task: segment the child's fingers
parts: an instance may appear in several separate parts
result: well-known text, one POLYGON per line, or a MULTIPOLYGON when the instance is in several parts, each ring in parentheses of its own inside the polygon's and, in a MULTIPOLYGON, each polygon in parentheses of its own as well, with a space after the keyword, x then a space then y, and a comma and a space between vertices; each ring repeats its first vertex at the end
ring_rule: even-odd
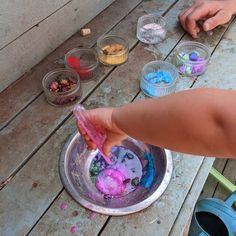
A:
POLYGON ((77 127, 81 135, 86 135, 86 133, 84 129, 78 124, 80 123, 77 123, 77 127))
POLYGON ((83 137, 87 145, 89 150, 93 150, 96 149, 96 146, 92 141, 85 130, 78 124, 80 123, 77 123, 77 127, 80 133, 83 137))
POLYGON ((93 150, 97 148, 95 144, 90 140, 86 141, 86 142, 88 146, 88 148, 93 150))

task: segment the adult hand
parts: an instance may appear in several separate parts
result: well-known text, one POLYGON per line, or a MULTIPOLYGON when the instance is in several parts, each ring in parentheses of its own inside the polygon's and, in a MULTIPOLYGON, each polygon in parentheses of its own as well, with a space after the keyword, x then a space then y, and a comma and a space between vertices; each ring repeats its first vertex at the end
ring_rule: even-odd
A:
POLYGON ((194 38, 196 38, 198 33, 202 30, 201 29, 198 23, 199 21, 203 21, 202 29, 205 31, 209 31, 213 29, 218 26, 226 23, 231 19, 232 15, 236 13, 236 0, 196 0, 194 4, 189 8, 185 10, 179 15, 179 19, 183 28, 194 38))
MULTIPOLYGON (((88 119, 96 128, 96 129, 100 131, 106 135, 106 139, 103 145, 103 152, 107 155, 109 154, 112 147, 113 146, 121 144, 122 141, 128 137, 124 132, 117 127, 113 120, 113 112, 114 108, 97 108, 99 109, 87 110, 84 114, 86 119, 88 119)), ((96 146, 92 141, 86 132, 81 128, 77 122, 77 126, 81 134, 84 138, 87 144, 89 149, 96 149, 96 146)))

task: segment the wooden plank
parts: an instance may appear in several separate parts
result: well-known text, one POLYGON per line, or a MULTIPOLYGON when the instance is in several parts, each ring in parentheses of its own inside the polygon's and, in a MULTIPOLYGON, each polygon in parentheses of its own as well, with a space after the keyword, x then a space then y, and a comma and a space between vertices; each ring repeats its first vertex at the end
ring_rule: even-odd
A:
POLYGON ((86 1, 86 5, 83 0, 72 0, 72 1, 43 21, 21 36, 0 51, 0 69, 1 73, 0 84, 0 92, 17 79, 20 76, 29 70, 51 52, 54 50, 67 39, 76 32, 86 23, 111 3, 114 0, 97 0, 96 4, 95 6, 93 0, 86 1))
MULTIPOLYGON (((199 200, 206 198, 213 197, 218 184, 216 180, 210 175, 209 175, 205 184, 202 191, 201 196, 200 194, 199 200)), ((218 170, 219 172, 223 172, 223 170, 226 164, 227 160, 228 159, 219 159, 219 158, 214 161, 214 168, 218 170)))
POLYGON ((183 235, 187 235, 186 232, 189 225, 191 221, 193 211, 196 203, 206 180, 209 172, 213 164, 214 160, 214 158, 204 158, 204 160, 198 172, 193 184, 190 189, 188 194, 182 206, 177 218, 169 235, 170 236, 183 235))
POLYGON ((236 69, 234 61, 236 56, 235 51, 236 53, 236 19, 230 24, 230 27, 224 36, 223 40, 220 42, 211 58, 211 61, 209 65, 206 73, 199 77, 199 78, 194 85, 194 88, 201 87, 208 87, 226 89, 236 89, 236 69), (219 74, 221 76, 219 79, 219 74))
POLYGON ((52 210, 44 216, 44 220, 37 226, 37 230, 34 230, 28 234, 34 236, 39 236, 52 235, 56 236, 61 235, 70 235, 72 227, 76 226, 76 231, 75 235, 80 236, 90 236, 97 235, 104 224, 108 217, 108 216, 98 214, 85 209, 79 205, 64 191, 57 200, 57 202, 59 205, 55 204, 52 206, 52 210), (67 210, 62 212, 60 208, 60 203, 65 203, 69 206, 67 210), (78 212, 78 215, 75 217, 72 215, 77 213, 74 212, 78 212))
MULTIPOLYGON (((150 230, 150 228, 140 221, 139 221, 135 216, 131 218, 124 218, 126 219, 119 218, 117 221, 117 218, 112 218, 109 222, 105 229, 104 233, 101 235, 109 235, 111 234, 118 235, 117 231, 118 232, 123 235, 148 235, 154 232, 154 229, 150 230), (140 232, 140 228, 142 229, 140 232)), ((170 228, 168 227, 175 218, 170 218, 179 212, 181 205, 175 204, 173 205, 167 204, 172 210, 168 214, 166 209, 158 209, 158 212, 161 215, 159 212, 164 212, 161 218, 165 218, 166 215, 168 215, 168 219, 163 223, 162 228, 155 227, 155 231, 155 232, 159 232, 160 235, 168 235, 170 228)), ((226 28, 220 27, 221 28, 217 29, 218 33, 217 35, 215 30, 214 40, 207 38, 203 35, 199 38, 203 43, 209 46, 212 51, 217 44, 219 40, 225 32, 226 28)), ((185 89, 191 86, 193 81, 182 80, 178 81, 180 86, 177 87, 177 91, 185 89)), ((145 214, 144 218, 147 219, 148 216, 154 214, 151 210, 150 213, 145 214)), ((138 99, 144 99, 143 95, 139 94, 138 99)), ((192 173, 197 173, 197 169, 192 169, 192 173)), ((184 193, 183 189, 183 198, 187 195, 188 191, 184 193)), ((179 199, 179 203, 184 200, 184 199, 178 198, 179 199)), ((188 36, 185 36, 183 40, 187 40, 188 36)), ((193 184, 189 181, 189 187, 193 184)), ((166 60, 171 60, 171 55, 170 57, 166 60)), ((174 191, 177 189, 173 189, 172 193, 174 191)), ((193 160, 189 160, 190 163, 193 160)), ((196 198, 195 202, 198 199, 196 198)))
POLYGON ((120 0, 116 1, 91 21, 85 27, 91 28, 92 32, 91 36, 85 37, 81 37, 79 33, 77 33, 59 47, 46 58, 31 70, 20 78, 16 83, 9 87, 0 94, 0 103, 1 109, 0 124, 0 128, 8 124, 14 117, 16 115, 34 100, 42 91, 41 81, 44 75, 49 71, 60 66, 54 62, 56 61, 64 56, 64 54, 72 48, 80 46, 85 47, 92 47, 96 42, 97 38, 108 31, 113 27, 125 16, 135 7, 143 0, 120 0), (124 9, 121 12, 120 9, 124 9))
MULTIPOLYGON (((27 232, 37 221, 43 213, 50 205, 62 188, 58 175, 57 158, 60 153, 63 144, 69 133, 72 133, 75 128, 75 122, 72 120, 68 120, 66 124, 53 135, 46 144, 41 147, 37 153, 33 156, 21 170, 1 192, 0 201, 0 226, 3 232, 9 232, 14 224, 19 231, 27 232), (36 183, 37 187, 32 187, 36 183), (18 198, 18 202, 14 200, 18 198), (25 215, 21 213, 25 211, 25 215), (10 204, 11 208, 8 207, 10 204)), ((58 206, 62 200, 58 199, 49 210, 52 211, 45 214, 39 224, 33 229, 32 234, 38 235, 41 231, 46 232, 49 234, 53 229, 58 231, 55 234, 60 231, 68 228, 72 223, 72 219, 68 219, 69 215, 63 216, 53 212, 58 210, 58 206)), ((41 110, 53 117, 53 112, 59 112, 54 116, 57 116, 63 109, 57 109, 44 103, 39 98, 36 102, 35 108, 29 107, 27 114, 41 113, 39 111, 41 110), (34 110, 38 108, 38 112, 34 110)), ((133 25, 128 23, 133 21, 138 18, 138 14, 143 14, 145 5, 131 13, 116 29, 118 30, 126 25, 132 29, 133 25)), ((118 67, 116 71, 116 77, 113 78, 114 83, 123 79, 122 67, 118 67)), ((92 226, 87 227, 85 226, 79 228, 79 233, 86 235, 90 232, 92 226)), ((169 6, 166 6, 166 1, 161 2, 158 3, 159 9, 165 10, 169 6)), ((47 132, 47 130, 42 127, 43 131, 37 130, 36 135, 39 139, 39 132, 47 132)), ((99 217, 95 223, 99 227, 102 225, 99 217)), ((44 117, 44 122, 46 126, 50 117, 44 117)), ((70 201, 68 196, 66 194, 66 202, 70 201)), ((83 86, 91 87, 88 82, 83 86)), ((28 146, 32 140, 26 140, 28 146)), ((132 60, 135 55, 132 55, 134 51, 130 54, 132 60)), ((146 55, 150 57, 150 54, 145 51, 146 55)), ((130 69, 128 64, 122 65, 125 66, 130 69)), ((134 86, 130 82, 129 87, 134 86)), ((23 123, 28 123, 25 119, 23 123)), ((107 86, 102 93, 106 91, 107 86)), ((83 214, 80 218, 84 218, 83 214)), ((103 218, 103 222, 107 218, 103 218)), ((102 97, 97 99, 103 99, 102 97)))
MULTIPOLYGON (((54 226, 58 227, 58 224, 57 223, 59 222, 57 221, 58 219, 56 219, 53 221, 55 225, 54 226)), ((108 91, 109 89, 107 90, 104 89, 105 91, 108 91)), ((16 177, 13 179, 14 182, 14 179, 16 179, 16 177)), ((141 54, 137 54, 137 55, 141 55, 141 54)), ((124 76, 121 74, 120 76, 124 76)), ((37 165, 39 165, 39 163, 37 163, 37 165)), ((20 176, 21 172, 19 173, 20 176)), ((7 190, 8 186, 6 187, 7 190)), ((104 88, 107 88, 107 87, 104 87, 104 88)), ((118 90, 115 90, 115 91, 118 91, 118 90)), ((45 194, 44 192, 42 194, 45 194)), ((59 202, 56 202, 55 204, 59 202)), ((120 77, 118 79, 120 79, 120 77)), ((48 194, 48 191, 47 194, 48 194)), ((45 230, 46 230, 46 227, 45 230)), ((51 184, 53 184, 51 183, 51 184)), ((36 200, 34 199, 34 200, 36 200)), ((53 216, 53 214, 52 215, 53 216)), ((45 216, 46 217, 46 215, 45 216)), ((43 219, 44 217, 42 219, 43 219)), ((34 232, 34 231, 32 233, 34 232)), ((122 78, 122 77, 121 77, 122 78)), ((108 87, 109 88, 109 87, 108 87)), ((55 144, 54 144, 55 145, 55 144)), ((45 155, 45 154, 44 154, 45 155)), ((33 160, 33 159, 32 159, 33 160)), ((199 160, 199 159, 198 159, 199 160)), ((36 164, 36 163, 35 164, 36 164)), ((11 184, 11 183, 10 183, 11 184)), ((10 186, 10 185, 9 185, 10 186)), ((23 186, 22 186, 23 187, 23 186)), ((49 214, 49 213, 48 214, 49 214)), ((36 226, 37 227, 37 226, 36 226)))
POLYGON ((0 50, 7 44, 8 44, 26 31, 40 22, 66 4, 71 0, 60 0, 52 1, 48 0, 44 1, 33 1, 30 3, 26 0, 21 1, 20 4, 16 2, 11 0, 12 1, 1 1, 1 9, 0 20, 1 24, 0 37, 0 50))
MULTIPOLYGON (((130 102, 135 95, 139 90, 137 74, 136 70, 140 70, 140 64, 139 60, 141 55, 143 60, 148 61, 153 57, 150 53, 143 49, 143 45, 140 44, 131 52, 129 61, 125 64, 117 68, 107 79, 96 91, 88 99, 84 104, 90 107, 96 107, 102 105, 118 105, 124 103, 130 102)), ((36 235, 40 232, 49 232, 51 229, 61 227, 61 231, 66 226, 63 224, 58 226, 58 222, 63 222, 62 217, 57 218, 53 218, 54 213, 54 209, 50 208, 50 209, 40 221, 33 230, 31 234, 36 235), (49 224, 46 222, 50 222, 49 224)), ((169 15, 173 15, 173 19, 169 21, 173 22, 173 26, 172 32, 175 38, 176 38, 176 42, 171 41, 168 45, 166 42, 162 42, 166 49, 164 53, 159 55, 160 58, 164 58, 175 44, 182 35, 184 33, 176 27, 176 20, 174 21, 176 17, 173 12, 169 15), (166 46, 169 45, 169 48, 166 46)), ((52 206, 56 206, 60 203, 56 200, 52 206)), ((197 158, 197 162, 201 162, 201 160, 197 158)), ((21 170, 20 174, 23 172, 21 170)), ((9 184, 7 188, 10 186, 9 184)))
MULTIPOLYGON (((11 124, 1 131, 0 140, 2 144, 0 147, 0 180, 3 181, 6 179, 21 166, 21 164, 29 158, 41 143, 43 143, 54 129, 70 114, 70 108, 68 107, 55 108, 46 103, 43 93, 42 95, 17 117, 11 124), (26 144, 22 144, 22 140, 27 140, 26 144), (27 129, 31 123, 32 125, 32 129, 27 129), (39 112, 43 110, 43 113, 39 112)), ((101 66, 98 78, 98 80, 82 84, 83 94, 83 99, 102 81, 109 72, 113 70, 113 67, 107 67, 101 66)), ((137 15, 133 14, 122 23, 117 26, 112 32, 115 33, 124 27, 124 22, 128 27, 131 32, 135 32, 135 26, 131 24, 128 24, 129 20, 136 19, 137 15)), ((131 47, 136 43, 136 39, 132 33, 132 38, 126 37, 131 47)), ((143 13, 139 10, 141 15, 143 13)))
MULTIPOLYGON (((63 128, 58 130, 52 138, 39 151, 14 178, 10 185, 2 190, 0 196, 0 221, 1 235, 25 235, 33 226, 62 189, 62 185, 58 173, 58 157, 64 144, 71 133, 75 132, 76 128, 74 119, 70 119, 63 128)), ((91 232, 95 234, 99 231, 106 219, 106 216, 97 217, 95 226, 93 219, 89 217, 90 215, 88 211, 87 212, 74 201, 70 198, 68 194, 63 193, 57 200, 59 203, 53 206, 53 215, 48 215, 53 219, 46 219, 47 228, 45 225, 41 226, 47 229, 40 234, 41 228, 37 235, 68 235, 71 227, 76 224, 79 228, 79 235, 87 235, 91 232), (50 223, 57 218, 59 215, 62 219, 60 228, 50 223), (65 212, 60 209, 60 203, 65 203, 69 206, 65 212), (78 216, 72 216, 72 211, 78 211, 78 216), (65 233, 58 233, 57 230, 61 230, 65 233)))
MULTIPOLYGON (((229 180, 234 184, 236 185, 236 161, 231 159, 230 158, 227 162, 226 166, 222 174, 229 180)), ((230 193, 224 188, 223 187, 223 186, 219 184, 217 187, 216 191, 214 195, 214 197, 224 200, 228 197, 230 193)))

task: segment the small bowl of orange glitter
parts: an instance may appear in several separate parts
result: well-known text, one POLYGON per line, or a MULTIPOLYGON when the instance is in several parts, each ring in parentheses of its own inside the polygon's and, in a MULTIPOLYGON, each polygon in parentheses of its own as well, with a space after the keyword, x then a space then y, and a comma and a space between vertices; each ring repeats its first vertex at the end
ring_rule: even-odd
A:
POLYGON ((97 42, 97 50, 98 58, 101 63, 105 65, 119 65, 124 63, 128 60, 129 48, 128 44, 125 39, 115 35, 107 35, 99 38, 97 42))

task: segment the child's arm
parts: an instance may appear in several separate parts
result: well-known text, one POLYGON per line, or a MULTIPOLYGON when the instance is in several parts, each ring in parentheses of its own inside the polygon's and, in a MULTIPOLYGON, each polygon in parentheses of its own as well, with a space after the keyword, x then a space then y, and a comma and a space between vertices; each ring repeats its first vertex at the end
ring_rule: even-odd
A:
POLYGON ((233 14, 236 14, 236 0, 196 0, 194 4, 189 8, 185 10, 179 15, 179 19, 183 27, 192 37, 196 38, 198 33, 200 32, 200 29, 197 23, 200 19, 204 21, 203 26, 203 31, 207 31, 211 30, 219 25, 221 25, 227 23, 231 18, 233 14))
POLYGON ((150 99, 133 103, 117 108, 102 108, 88 111, 88 117, 94 124, 98 124, 107 134, 108 138, 104 146, 104 151, 108 153, 112 145, 119 143, 128 135, 144 142, 173 150, 181 152, 201 155, 221 157, 232 157, 236 158, 236 91, 232 91, 212 89, 194 89, 163 97, 159 99, 150 99))

